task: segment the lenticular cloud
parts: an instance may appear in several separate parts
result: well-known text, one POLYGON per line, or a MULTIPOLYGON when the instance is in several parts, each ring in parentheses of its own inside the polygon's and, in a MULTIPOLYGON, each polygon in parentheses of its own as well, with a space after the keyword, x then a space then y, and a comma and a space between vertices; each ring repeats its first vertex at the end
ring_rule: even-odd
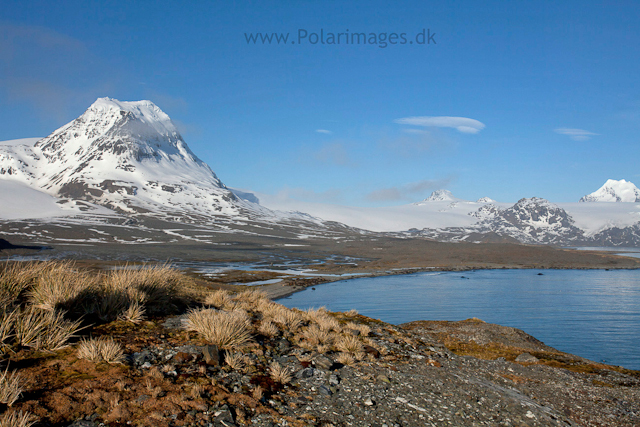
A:
POLYGON ((463 133, 476 134, 486 126, 483 123, 474 119, 462 117, 438 116, 415 116, 395 120, 395 123, 409 125, 432 127, 442 127, 453 128, 463 133))

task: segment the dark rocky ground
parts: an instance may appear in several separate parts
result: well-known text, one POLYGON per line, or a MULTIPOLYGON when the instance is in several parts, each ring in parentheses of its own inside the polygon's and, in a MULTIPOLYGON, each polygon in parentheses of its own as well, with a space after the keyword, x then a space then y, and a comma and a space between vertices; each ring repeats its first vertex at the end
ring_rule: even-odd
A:
POLYGON ((351 366, 339 364, 334 351, 320 353, 294 346, 293 334, 285 332, 273 338, 259 337, 246 355, 250 359, 244 368, 231 368, 223 362, 224 354, 205 351, 208 345, 180 328, 180 317, 152 320, 135 327, 118 322, 101 327, 94 334, 108 334, 124 345, 128 357, 123 365, 96 364, 78 359, 68 350, 43 359, 35 355, 20 371, 27 376, 29 391, 17 406, 41 417, 42 425, 85 427, 133 425, 156 426, 437 426, 632 426, 640 424, 640 372, 603 365, 557 351, 519 330, 485 323, 476 319, 459 322, 418 322, 395 326, 351 313, 333 313, 336 320, 368 324, 372 332, 362 339, 368 343, 363 360, 351 366), (266 367, 274 360, 289 370, 294 377, 284 385, 274 382, 266 373, 266 367), (263 388, 263 396, 255 396, 256 386, 263 388))

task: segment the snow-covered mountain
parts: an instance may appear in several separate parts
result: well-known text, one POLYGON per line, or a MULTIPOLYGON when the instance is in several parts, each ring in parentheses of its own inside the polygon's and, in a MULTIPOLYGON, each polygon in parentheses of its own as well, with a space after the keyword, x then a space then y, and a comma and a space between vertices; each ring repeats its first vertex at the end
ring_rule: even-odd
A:
MULTIPOLYGON (((261 230, 287 229, 288 235, 308 235, 318 231, 331 236, 333 230, 346 228, 305 214, 273 211, 246 197, 238 197, 224 185, 210 168, 191 151, 168 116, 150 101, 125 102, 101 97, 79 117, 44 138, 6 141, 0 145, 0 217, 8 220, 36 218, 72 218, 75 222, 126 223, 154 220, 205 225, 211 230, 263 235, 261 230)), ((163 226, 162 233, 171 233, 163 226)))
POLYGON ((640 202, 640 190, 632 183, 623 179, 621 180, 608 179, 603 186, 596 191, 581 198, 578 202, 640 202))
POLYGON ((233 215, 240 214, 246 204, 235 197, 221 182, 209 167, 190 150, 168 116, 150 101, 124 102, 102 97, 89 107, 83 115, 30 146, 26 145, 0 146, 0 177, 18 181, 62 199, 83 200, 107 207, 119 212, 176 211, 204 214, 218 212, 233 215))
POLYGON ((531 244, 579 245, 586 246, 640 246, 640 203, 566 203, 554 204, 544 199, 534 197, 522 199, 514 204, 496 202, 486 196, 474 202, 457 198, 449 191, 439 190, 423 201, 401 206, 373 208, 348 207, 295 201, 262 194, 255 195, 260 203, 273 209, 305 211, 319 217, 336 221, 352 226, 380 232, 395 232, 401 236, 421 236, 442 241, 468 241, 473 242, 496 241, 514 241, 531 244))
POLYGON ((415 203, 418 205, 431 202, 454 201, 457 200, 449 190, 440 189, 440 190, 433 191, 431 195, 427 198, 420 202, 415 203))

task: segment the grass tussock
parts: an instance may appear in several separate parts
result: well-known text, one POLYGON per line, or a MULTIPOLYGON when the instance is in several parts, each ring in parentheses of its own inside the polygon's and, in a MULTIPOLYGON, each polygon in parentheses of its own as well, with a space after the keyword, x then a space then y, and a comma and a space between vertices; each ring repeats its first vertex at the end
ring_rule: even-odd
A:
POLYGON ((226 352, 225 357, 225 362, 230 368, 234 370, 239 371, 243 370, 246 366, 246 358, 242 353, 238 352, 226 352))
POLYGON ((335 348, 340 352, 353 354, 354 356, 364 352, 364 348, 363 345, 357 336, 351 335, 344 335, 339 338, 335 343, 335 348))
POLYGON ((252 326, 249 318, 246 312, 240 310, 228 311, 218 311, 211 309, 201 309, 197 310, 190 310, 187 314, 187 329, 195 331, 199 334, 207 341, 225 350, 240 349, 244 347, 252 341, 252 326))
MULTIPOLYGON (((179 307, 184 304, 186 297, 183 293, 183 289, 186 279, 181 273, 167 265, 156 265, 143 268, 114 270, 105 277, 98 287, 98 291, 91 312, 95 313, 101 321, 113 321, 119 317, 126 316, 128 311, 134 310, 136 305, 145 312, 149 314, 167 314, 176 312, 179 307)), ((136 315, 130 317, 136 320, 136 315)))
POLYGON ((28 412, 18 411, 9 411, 0 415, 0 427, 29 427, 34 425, 38 420, 38 418, 28 412))
POLYGON ((217 290, 207 295, 205 299, 205 304, 220 309, 231 310, 233 307, 233 301, 231 297, 231 293, 229 291, 220 289, 222 290, 217 290))
POLYGON ((337 336, 337 334, 322 329, 316 325, 312 325, 304 330, 301 334, 301 337, 307 345, 311 346, 312 348, 321 345, 325 345, 333 343, 337 336))
POLYGON ((303 317, 299 312, 292 310, 288 309, 283 306, 279 306, 279 308, 273 309, 275 313, 272 318, 272 321, 280 326, 285 329, 291 332, 295 332, 298 328, 302 326, 303 322, 303 317))
POLYGON ((67 347, 69 339, 76 336, 77 332, 82 329, 80 321, 69 321, 64 318, 64 313, 55 311, 41 309, 33 306, 29 306, 22 310, 19 309, 15 311, 15 317, 13 329, 13 333, 16 343, 22 346, 44 351, 55 351, 67 347))
POLYGON ((260 325, 258 329, 258 332, 266 337, 274 337, 278 335, 280 331, 278 328, 272 321, 268 320, 263 320, 260 325))
POLYGON ((86 271, 80 271, 76 269, 73 262, 68 261, 66 262, 45 263, 34 282, 33 286, 29 293, 29 298, 32 304, 37 307, 48 310, 53 310, 57 309, 68 310, 81 298, 81 295, 92 292, 98 282, 96 275, 91 275, 86 271))
POLYGON ((31 287, 44 269, 47 268, 47 263, 29 262, 12 262, 6 261, 0 268, 0 304, 4 307, 10 307, 18 304, 25 291, 31 287))
POLYGON ((12 406, 17 401, 24 390, 23 380, 18 373, 14 372, 9 373, 8 368, 0 375, 0 402, 8 406, 12 406))
POLYGON ((336 358, 336 362, 346 366, 354 366, 356 363, 356 358, 352 355, 349 353, 339 353, 337 357, 336 358))
POLYGON ((291 372, 287 368, 282 366, 278 362, 274 361, 269 366, 269 374, 273 381, 282 384, 286 384, 290 382, 293 377, 291 372))
POLYGON ((119 320, 126 321, 134 324, 138 324, 142 322, 145 318, 145 313, 146 311, 143 305, 139 302, 134 300, 129 304, 128 308, 123 311, 118 317, 119 320))
POLYGON ((97 339, 82 340, 78 346, 77 354, 79 358, 86 359, 95 363, 105 362, 110 364, 117 363, 121 363, 124 359, 123 349, 121 345, 113 340, 111 337, 107 338, 102 337, 97 339))

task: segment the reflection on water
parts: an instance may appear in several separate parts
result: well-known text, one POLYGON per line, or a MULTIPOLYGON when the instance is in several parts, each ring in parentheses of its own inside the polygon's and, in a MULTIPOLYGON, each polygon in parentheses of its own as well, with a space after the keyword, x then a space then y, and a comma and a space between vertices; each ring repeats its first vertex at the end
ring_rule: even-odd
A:
POLYGON ((519 328, 557 349, 595 360, 640 370, 640 270, 483 270, 471 272, 421 273, 407 275, 357 279, 320 285, 277 301, 289 307, 307 308, 324 306, 333 311, 344 311, 354 308, 364 315, 395 324, 416 320, 460 320, 476 317, 488 322, 519 328))

